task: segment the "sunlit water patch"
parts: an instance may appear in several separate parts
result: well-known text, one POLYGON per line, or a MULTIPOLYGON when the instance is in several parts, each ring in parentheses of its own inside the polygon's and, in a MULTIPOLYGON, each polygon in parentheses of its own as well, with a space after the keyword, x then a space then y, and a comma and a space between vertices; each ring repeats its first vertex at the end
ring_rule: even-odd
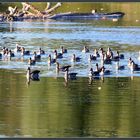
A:
MULTIPOLYGON (((49 21, 44 22, 23 22, 3 23, 0 25, 0 29, 4 31, 0 33, 1 42, 0 43, 0 49, 6 47, 13 50, 15 47, 16 43, 18 43, 22 46, 26 48, 27 50, 31 51, 31 55, 22 57, 18 52, 15 56, 10 60, 2 58, 0 61, 0 69, 10 69, 26 71, 27 67, 29 66, 28 63, 29 58, 33 56, 33 52, 38 51, 40 47, 47 53, 41 56, 41 61, 37 62, 35 66, 32 66, 32 69, 37 69, 41 70, 40 76, 46 77, 56 76, 56 68, 55 63, 50 66, 48 64, 48 58, 49 54, 53 55, 54 48, 60 51, 60 46, 64 46, 68 51, 68 53, 64 54, 62 59, 56 60, 62 65, 71 65, 70 72, 77 72, 79 77, 89 77, 89 70, 91 67, 95 70, 97 62, 101 66, 101 58, 97 58, 97 60, 92 62, 88 61, 90 54, 93 54, 94 49, 104 48, 106 51, 109 46, 116 54, 116 50, 118 50, 125 55, 125 59, 120 60, 120 65, 124 65, 126 69, 119 71, 116 70, 116 62, 114 62, 110 65, 105 65, 106 69, 108 69, 112 72, 109 76, 113 77, 120 76, 139 76, 139 72, 132 73, 128 67, 128 60, 130 56, 138 65, 140 62, 138 59, 139 55, 138 53, 140 45, 139 40, 140 42, 140 31, 139 27, 111 26, 100 26, 97 24, 90 22, 65 22, 49 21), (81 58, 81 62, 71 62, 71 58, 73 54, 81 58), (83 53, 81 51, 84 45, 88 46, 90 50, 90 53, 83 53)), ((65 74, 61 72, 58 76, 62 76, 65 74)))
POLYGON ((86 23, 68 22, 56 22, 50 21, 52 22, 34 22, 36 23, 30 22, 18 22, 7 24, 9 23, 1 24, 0 28, 4 29, 9 29, 11 25, 11 32, 9 32, 9 30, 6 31, 8 32, 3 32, 1 35, 5 37, 14 37, 18 40, 24 40, 31 41, 29 40, 39 38, 43 38, 47 40, 57 39, 72 40, 82 40, 101 41, 108 41, 108 42, 112 41, 117 42, 123 44, 139 44, 140 37, 139 39, 139 37, 140 31, 138 27, 134 27, 116 26, 106 26, 103 27, 99 26, 95 26, 94 24, 90 23, 86 23), (128 40, 132 40, 128 42, 128 40))

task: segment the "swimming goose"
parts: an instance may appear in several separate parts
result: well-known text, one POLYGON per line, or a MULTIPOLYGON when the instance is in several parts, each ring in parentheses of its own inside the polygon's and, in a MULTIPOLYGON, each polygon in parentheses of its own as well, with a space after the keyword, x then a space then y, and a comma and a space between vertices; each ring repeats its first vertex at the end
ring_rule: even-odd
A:
POLYGON ((61 71, 65 72, 65 70, 70 68, 72 66, 69 65, 61 66, 61 68, 59 62, 56 62, 56 70, 57 72, 61 71))
POLYGON ((35 65, 36 61, 37 60, 33 60, 32 61, 31 56, 28 61, 28 64, 31 65, 35 65))
POLYGON ((3 47, 3 48, 2 52, 3 56, 7 56, 9 51, 8 48, 3 47))
POLYGON ((132 65, 135 65, 137 68, 138 66, 139 65, 135 63, 132 59, 131 56, 128 61, 128 66, 131 70, 132 69, 132 65), (132 63, 133 61, 133 64, 132 63))
POLYGON ((120 59, 124 59, 124 54, 120 54, 118 50, 117 52, 120 59))
POLYGON ((93 71, 93 68, 90 68, 89 76, 99 76, 99 71, 93 71))
POLYGON ((6 48, 7 47, 4 47, 0 50, 4 51, 6 48))
POLYGON ((12 55, 11 51, 8 50, 8 48, 6 48, 3 55, 5 58, 10 58, 10 60, 12 55))
POLYGON ((97 50, 96 48, 94 51, 94 56, 96 57, 100 57, 100 55, 97 50))
POLYGON ((136 65, 133 60, 131 63, 131 69, 130 67, 131 71, 140 71, 140 68, 137 63, 136 65))
POLYGON ((15 47, 14 52, 21 52, 21 47, 19 47, 19 44, 16 44, 16 49, 15 47))
POLYGON ((56 63, 56 59, 52 59, 50 54, 48 57, 48 64, 52 64, 56 63))
POLYGON ((8 57, 8 51, 6 50, 3 51, 3 56, 6 57, 8 57))
POLYGON ((14 53, 10 50, 8 52, 8 57, 15 57, 14 53))
POLYGON ((10 60, 12 59, 10 58, 15 56, 14 53, 13 54, 11 50, 7 50, 5 51, 3 57, 4 55, 4 59, 8 60, 6 59, 10 60))
POLYGON ((26 55, 30 55, 30 51, 26 51, 24 47, 22 47, 21 50, 21 54, 22 56, 26 55))
POLYGON ((63 45, 62 47, 61 45, 61 49, 60 53, 63 54, 63 53, 67 53, 67 49, 64 49, 63 45))
POLYGON ((110 70, 104 70, 107 69, 103 66, 101 71, 100 74, 101 75, 110 75, 111 71, 110 73, 110 70))
POLYGON ((131 56, 128 61, 128 67, 130 68, 133 60, 132 60, 131 56))
POLYGON ((69 68, 66 68, 65 71, 64 77, 67 82, 69 80, 67 79, 74 80, 78 77, 75 76, 79 73, 75 73, 73 72, 69 73, 69 68))
POLYGON ((40 48, 39 49, 39 50, 37 54, 38 55, 44 55, 45 53, 45 51, 40 48))
POLYGON ((106 53, 104 54, 102 54, 102 56, 101 61, 103 62, 103 66, 105 64, 112 64, 112 61, 110 57, 109 56, 108 58, 106 53))
POLYGON ((39 70, 35 70, 31 71, 30 67, 28 67, 26 76, 28 80, 29 79, 30 79, 38 81, 39 79, 39 75, 40 71, 39 70))
POLYGON ((57 50, 54 50, 54 59, 63 58, 63 53, 57 53, 57 50))
POLYGON ((119 52, 117 50, 117 55, 115 56, 112 55, 112 60, 115 61, 119 61, 120 59, 119 52))
POLYGON ((81 51, 85 53, 90 51, 89 50, 87 47, 87 46, 84 46, 83 50, 81 51))
POLYGON ((89 59, 87 60, 91 61, 96 60, 96 56, 94 56, 90 54, 89 59))
POLYGON ((35 52, 33 54, 33 60, 38 61, 42 60, 41 59, 41 55, 40 55, 35 52))
POLYGON ((106 53, 104 49, 103 48, 99 48, 99 54, 101 58, 102 56, 102 55, 106 53))
POLYGON ((96 63, 96 71, 101 72, 103 67, 99 67, 98 63, 96 63))
POLYGON ((113 56, 113 52, 112 52, 111 48, 108 47, 108 49, 106 53, 107 57, 110 58, 113 56))
POLYGON ((73 62, 78 62, 82 59, 80 57, 76 57, 74 53, 71 60, 73 62))

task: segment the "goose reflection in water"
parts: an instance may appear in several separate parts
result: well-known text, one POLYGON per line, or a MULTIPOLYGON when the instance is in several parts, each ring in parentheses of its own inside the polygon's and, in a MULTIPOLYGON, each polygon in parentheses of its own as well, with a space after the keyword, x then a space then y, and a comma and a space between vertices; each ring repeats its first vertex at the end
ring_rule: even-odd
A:
POLYGON ((27 77, 26 80, 27 78, 26 82, 27 88, 29 86, 31 82, 30 78, 27 77))
POLYGON ((94 80, 101 80, 103 84, 104 82, 104 76, 93 76, 89 75, 88 80, 88 84, 91 85, 92 85, 94 80))

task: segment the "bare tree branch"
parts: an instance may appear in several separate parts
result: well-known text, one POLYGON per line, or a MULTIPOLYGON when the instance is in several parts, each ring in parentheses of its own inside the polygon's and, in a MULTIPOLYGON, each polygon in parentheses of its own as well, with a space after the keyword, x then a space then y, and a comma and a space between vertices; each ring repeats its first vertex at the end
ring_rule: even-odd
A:
POLYGON ((51 8, 51 3, 49 2, 47 2, 47 7, 46 5, 45 11, 46 11, 51 8))
POLYGON ((62 5, 60 4, 62 3, 57 3, 55 6, 45 11, 45 14, 47 14, 53 11, 62 5))
POLYGON ((32 5, 27 2, 24 2, 24 5, 27 6, 32 10, 37 13, 38 16, 42 16, 44 15, 40 12, 42 11, 40 11, 32 5))

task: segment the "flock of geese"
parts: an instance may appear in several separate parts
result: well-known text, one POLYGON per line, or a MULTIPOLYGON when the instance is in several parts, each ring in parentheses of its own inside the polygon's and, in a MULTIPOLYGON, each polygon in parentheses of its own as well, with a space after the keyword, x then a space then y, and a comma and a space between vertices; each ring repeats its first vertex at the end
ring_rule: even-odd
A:
MULTIPOLYGON (((96 63, 96 69, 90 68, 89 73, 89 75, 90 79, 103 76, 105 75, 109 75, 111 74, 111 70, 106 69, 105 64, 112 64, 113 61, 117 62, 116 69, 119 70, 124 70, 125 68, 125 66, 123 65, 119 65, 119 62, 126 57, 124 57, 124 54, 120 54, 119 51, 113 52, 111 48, 108 47, 107 51, 102 48, 101 48, 97 50, 96 48, 91 55, 91 53, 89 55, 88 62, 95 61, 99 58, 101 59, 101 66, 98 65, 98 63, 96 63)), ((16 46, 14 50, 9 49, 5 47, 2 48, 0 54, 0 59, 8 59, 10 60, 17 55, 14 54, 18 53, 22 56, 29 56, 28 62, 27 75, 26 73, 27 79, 38 80, 39 80, 39 76, 40 70, 31 70, 31 66, 37 65, 36 64, 36 62, 41 60, 42 55, 46 54, 46 52, 40 48, 38 51, 30 52, 32 51, 27 50, 23 47, 22 47, 18 44, 16 44, 16 46)), ((64 77, 67 82, 70 79, 76 79, 77 72, 70 72, 71 65, 68 65, 60 66, 59 62, 56 60, 61 59, 62 59, 65 53, 68 53, 68 50, 62 46, 61 45, 61 49, 59 53, 58 50, 54 50, 53 53, 54 54, 49 54, 47 55, 48 59, 48 65, 56 65, 56 71, 57 73, 61 72, 59 71, 64 72, 64 77)), ((129 67, 131 71, 140 71, 140 66, 134 62, 134 60, 130 57, 128 61, 128 67, 129 67)), ((74 62, 79 62, 84 58, 79 57, 74 54, 73 54, 71 58, 71 61, 74 62)), ((84 46, 82 50, 83 53, 87 53, 91 52, 91 50, 86 46, 84 46)))

